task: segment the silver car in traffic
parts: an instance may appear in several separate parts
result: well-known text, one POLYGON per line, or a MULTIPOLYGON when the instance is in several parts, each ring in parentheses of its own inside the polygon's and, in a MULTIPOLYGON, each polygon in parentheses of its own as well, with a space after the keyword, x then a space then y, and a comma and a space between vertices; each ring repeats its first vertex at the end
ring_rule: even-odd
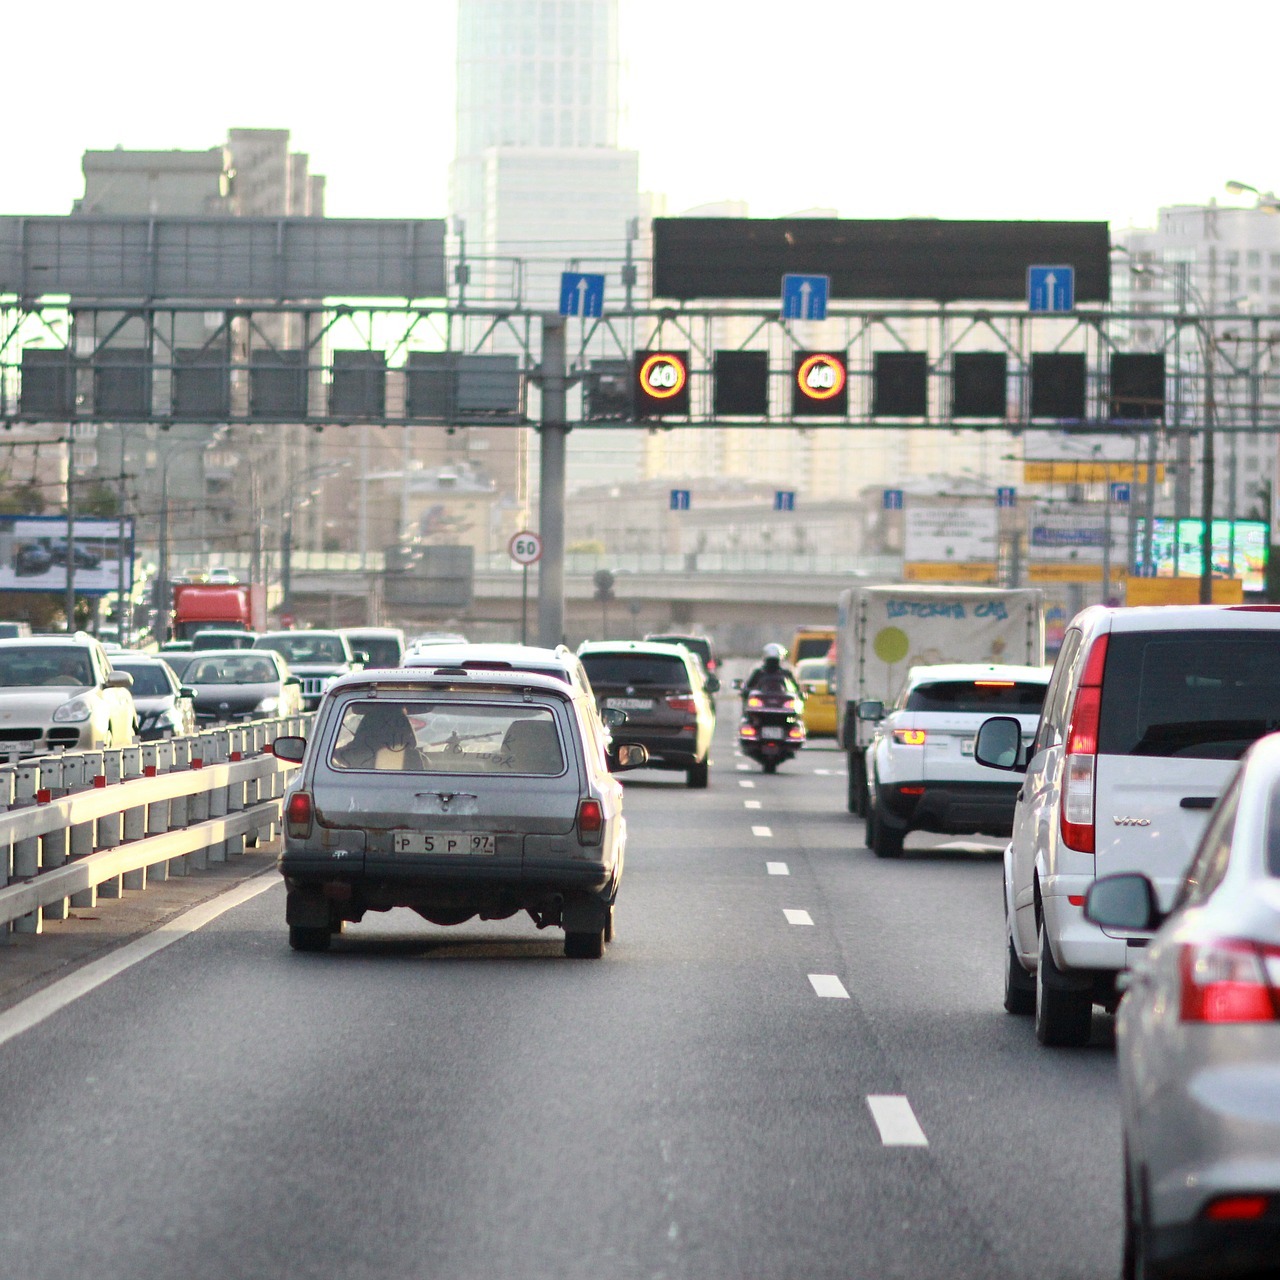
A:
POLYGON ((1086 895, 1085 916, 1112 937, 1124 938, 1160 926, 1129 975, 1116 1019, 1125 1153, 1126 1218, 1125 1277, 1274 1275, 1280 1270, 1280 734, 1272 734, 1251 748, 1214 810, 1167 919, 1160 909, 1157 885, 1138 872, 1100 878, 1086 895))
POLYGON ((285 845, 279 864, 287 884, 286 921, 294 950, 324 950, 345 921, 359 921, 368 912, 407 906, 437 925, 457 925, 471 918, 502 919, 525 910, 538 926, 563 928, 567 957, 598 958, 612 935, 613 906, 623 868, 625 840, 621 785, 611 773, 645 764, 644 748, 606 744, 588 693, 553 675, 443 667, 429 670, 376 670, 342 677, 327 691, 309 739, 281 737, 272 746, 277 758, 303 762, 285 797, 285 845))

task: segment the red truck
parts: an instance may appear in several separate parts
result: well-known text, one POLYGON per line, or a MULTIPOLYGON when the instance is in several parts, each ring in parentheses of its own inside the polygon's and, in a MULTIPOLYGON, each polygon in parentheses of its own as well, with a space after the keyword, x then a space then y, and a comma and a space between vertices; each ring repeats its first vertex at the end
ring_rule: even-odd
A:
POLYGON ((266 628, 266 589, 262 584, 181 583, 173 585, 172 639, 190 639, 199 631, 213 628, 261 632, 266 628))

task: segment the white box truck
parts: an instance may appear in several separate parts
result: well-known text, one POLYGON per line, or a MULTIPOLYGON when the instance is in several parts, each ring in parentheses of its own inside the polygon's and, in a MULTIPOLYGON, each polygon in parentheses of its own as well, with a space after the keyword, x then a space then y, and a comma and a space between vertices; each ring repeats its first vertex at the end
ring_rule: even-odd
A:
POLYGON ((997 588, 900 584, 852 587, 838 596, 835 679, 837 740, 848 756, 848 811, 865 817, 867 797, 864 752, 874 734, 874 722, 859 720, 856 709, 860 701, 875 700, 890 708, 898 698, 910 667, 931 664, 984 662, 1038 666, 1044 663, 1043 592, 1033 588, 997 588))

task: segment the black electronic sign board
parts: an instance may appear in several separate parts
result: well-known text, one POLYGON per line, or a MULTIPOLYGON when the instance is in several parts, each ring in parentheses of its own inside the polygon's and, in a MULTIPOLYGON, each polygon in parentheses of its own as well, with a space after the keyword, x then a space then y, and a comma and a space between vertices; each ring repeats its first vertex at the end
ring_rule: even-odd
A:
POLYGON ((687 416, 689 412, 689 351, 655 350, 637 351, 635 357, 634 406, 637 419, 667 416, 687 416))
POLYGON ((892 351, 874 353, 873 366, 872 417, 925 417, 928 413, 928 357, 926 352, 892 351))
POLYGON ((1026 302, 1030 266, 1068 264, 1075 270, 1074 295, 1076 302, 1106 302, 1110 296, 1110 242, 1107 222, 951 221, 936 219, 866 220, 809 218, 759 219, 690 217, 654 219, 653 296, 676 299, 780 299, 784 274, 820 274, 830 277, 831 298, 853 300, 993 301, 1026 302))
POLYGON ((952 418, 1004 418, 1007 410, 1007 357, 1005 352, 958 352, 953 355, 952 376, 952 418))
POLYGON ((769 375, 768 352, 760 350, 721 350, 715 352, 713 371, 713 409, 715 417, 736 416, 763 417, 768 416, 768 389, 769 375))
POLYGON ((1163 420, 1165 413, 1165 357, 1163 353, 1125 353, 1113 352, 1110 361, 1110 415, 1113 419, 1132 420, 1163 420))
POLYGON ((792 413, 793 417, 812 416, 847 417, 848 407, 847 353, 799 350, 793 354, 792 413))

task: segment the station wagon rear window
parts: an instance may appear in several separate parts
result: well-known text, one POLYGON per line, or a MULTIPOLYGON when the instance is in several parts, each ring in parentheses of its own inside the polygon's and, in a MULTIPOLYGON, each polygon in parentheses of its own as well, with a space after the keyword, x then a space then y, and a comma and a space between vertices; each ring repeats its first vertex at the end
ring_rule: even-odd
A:
POLYGON ((1109 638, 1103 684, 1098 746, 1100 754, 1218 759, 1238 759, 1255 739, 1280 728, 1280 631, 1249 632, 1213 630, 1196 633, 1113 633, 1109 638))
POLYGON ((566 765, 555 720, 549 709, 513 704, 379 700, 352 702, 345 707, 328 761, 334 770, 489 775, 561 775, 566 765))
POLYGON ((689 689, 689 676, 684 661, 674 656, 630 653, 626 654, 582 654, 582 661, 592 685, 649 685, 667 688, 689 689))
POLYGON ((905 709, 911 711, 944 712, 968 712, 992 715, 1003 714, 1039 714, 1048 686, 1044 683, 1009 681, 993 678, 988 680, 946 681, 915 685, 907 694, 905 709))

